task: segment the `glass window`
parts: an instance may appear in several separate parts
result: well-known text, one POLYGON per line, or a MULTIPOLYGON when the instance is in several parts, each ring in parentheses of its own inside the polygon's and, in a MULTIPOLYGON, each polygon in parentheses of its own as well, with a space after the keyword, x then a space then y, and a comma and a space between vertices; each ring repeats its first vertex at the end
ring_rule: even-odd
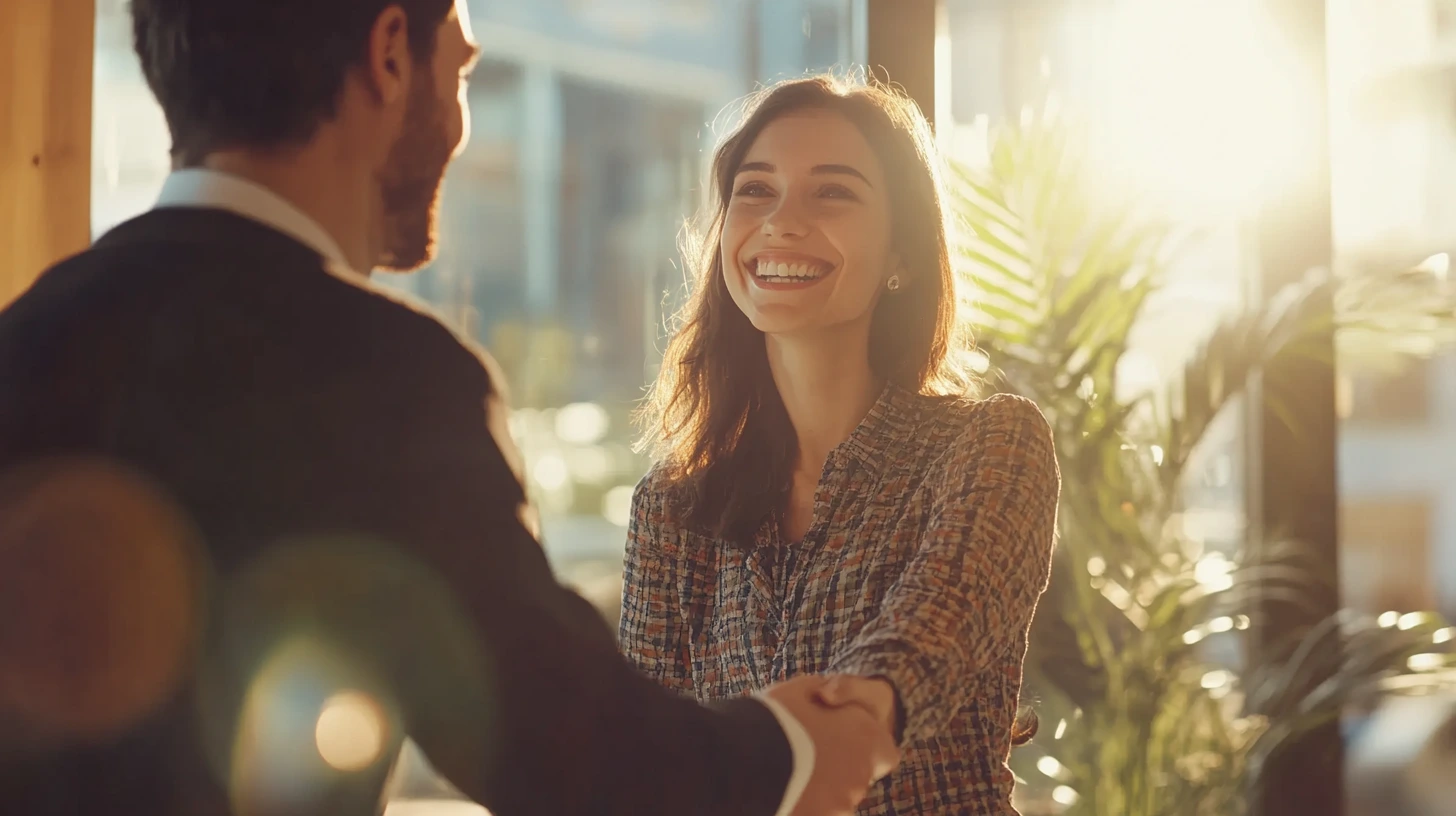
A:
MULTIPOLYGON (((1390 5, 1371 0, 1332 0, 1329 5, 1330 84, 1336 266, 1349 273, 1410 267, 1424 262, 1437 274, 1443 274, 1456 243, 1456 127, 1448 102, 1453 82, 1444 57, 1456 43, 1456 4, 1431 0, 1390 5)), ((1384 506, 1391 529, 1403 525, 1404 499, 1431 503, 1428 545, 1400 566, 1414 575, 1432 577, 1435 604, 1451 610, 1456 602, 1456 485, 1450 478, 1450 453, 1456 453, 1456 358, 1448 354, 1391 367, 1389 359, 1342 355, 1340 470, 1342 500, 1376 514, 1384 506)), ((1375 577, 1346 568, 1346 592, 1353 597, 1369 597, 1360 583, 1375 577)), ((1348 558, 1357 539, 1346 529, 1341 539, 1348 558)))
POLYGON ((1367 612, 1417 612, 1436 608, 1433 577, 1425 570, 1411 570, 1410 565, 1431 562, 1431 529, 1434 518, 1433 504, 1429 497, 1411 494, 1389 498, 1366 495, 1343 498, 1340 510, 1341 554, 1345 585, 1342 594, 1344 606, 1367 612))
POLYGON ((170 143, 166 123, 148 88, 133 50, 127 0, 97 0, 93 90, 92 232, 94 237, 151 206, 170 167, 168 151, 170 143))
MULTIPOLYGON (((1456 45, 1456 5, 1446 0, 1413 0, 1395 4, 1371 0, 1328 0, 1328 29, 1335 268, 1350 275, 1425 265, 1435 274, 1445 274, 1456 238, 1456 121, 1449 103, 1454 87, 1448 56, 1456 45)), ((1448 353, 1392 366, 1390 360, 1341 349, 1338 397, 1341 587, 1346 605, 1371 614, 1427 610, 1456 614, 1456 481, 1451 478, 1456 457, 1456 357, 1448 353)), ((1347 783, 1350 816, 1390 813, 1390 798, 1416 795, 1406 766, 1448 708, 1440 699, 1391 699, 1351 717, 1347 783)))
MULTIPOLYGON (((471 0, 474 28, 486 55, 471 81, 472 141, 446 177, 439 259, 419 275, 382 278, 434 305, 445 319, 486 344, 508 375, 515 412, 512 427, 527 459, 530 492, 543 510, 543 536, 554 565, 612 616, 619 601, 621 557, 631 490, 648 464, 630 448, 635 436, 628 418, 657 364, 666 314, 680 301, 683 279, 677 244, 683 220, 697 205, 719 110, 763 81, 863 62, 850 37, 860 26, 854 0, 471 0)), ((98 234, 151 205, 169 167, 167 130, 133 57, 125 0, 98 0, 92 231, 98 234)))
POLYGON ((1337 405, 1339 417, 1353 426, 1367 425, 1402 426, 1414 429, 1430 420, 1432 416, 1432 379, 1441 371, 1429 360, 1419 358, 1400 362, 1387 369, 1362 370, 1358 364, 1345 364, 1350 371, 1338 379, 1337 405))

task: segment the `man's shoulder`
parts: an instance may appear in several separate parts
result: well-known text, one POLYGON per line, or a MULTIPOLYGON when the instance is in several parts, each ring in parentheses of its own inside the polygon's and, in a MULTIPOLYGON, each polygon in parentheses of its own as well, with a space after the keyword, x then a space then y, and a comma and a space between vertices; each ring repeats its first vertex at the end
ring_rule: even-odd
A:
POLYGON ((305 253, 275 253, 185 241, 104 241, 47 269, 35 286, 0 316, 0 329, 24 333, 44 324, 131 326, 113 341, 155 343, 157 337, 182 338, 194 358, 224 355, 252 360, 254 366, 319 372, 325 380, 369 382, 381 389, 391 388, 423 398, 456 395, 474 400, 503 398, 503 381, 495 361, 476 341, 449 326, 432 307, 409 295, 305 253))
POLYGON ((355 314, 347 322, 348 330, 371 351, 371 360, 429 377, 443 376, 452 379, 435 385, 456 385, 483 389, 496 398, 503 396, 503 380, 497 363, 479 343, 447 322, 428 304, 409 294, 341 270, 329 270, 336 286, 343 286, 337 297, 355 314))

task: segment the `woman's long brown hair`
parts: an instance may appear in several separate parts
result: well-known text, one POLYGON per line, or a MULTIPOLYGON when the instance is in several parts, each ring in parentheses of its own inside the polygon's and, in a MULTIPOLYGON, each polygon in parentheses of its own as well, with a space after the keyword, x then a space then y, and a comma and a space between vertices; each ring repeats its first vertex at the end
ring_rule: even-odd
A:
POLYGON ((869 360, 875 376, 913 392, 961 395, 970 383, 955 354, 956 300, 941 193, 941 167, 928 124, 912 100, 880 84, 851 84, 826 75, 780 82, 745 100, 743 123, 719 145, 712 161, 710 203, 696 231, 690 232, 684 253, 698 275, 667 348, 660 372, 638 416, 647 445, 673 483, 687 490, 688 523, 707 533, 745 543, 786 498, 797 453, 796 436, 770 374, 764 338, 731 299, 724 279, 720 240, 733 180, 747 152, 766 125, 788 113, 811 108, 836 112, 857 127, 880 159, 888 182, 892 245, 906 268, 902 290, 880 299, 872 319, 869 360))
MULTIPOLYGON (((743 122, 716 149, 711 167, 709 204, 685 244, 684 255, 697 277, 665 352, 661 370, 638 414, 645 444, 671 483, 682 491, 691 528, 745 545, 787 498, 798 451, 796 435, 770 373, 764 337, 730 298, 722 267, 721 236, 735 175, 749 149, 766 126, 785 114, 812 108, 840 114, 861 132, 883 165, 888 185, 892 245, 906 268, 902 289, 879 299, 871 324, 870 365, 876 377, 912 392, 950 397, 964 396, 975 381, 966 363, 970 342, 963 321, 957 320, 959 300, 949 252, 942 186, 943 169, 929 125, 913 101, 889 86, 818 76, 779 82, 746 99, 743 122)), ((1034 714, 1028 724, 1024 711, 1012 733, 1018 745, 1036 731, 1034 714)))

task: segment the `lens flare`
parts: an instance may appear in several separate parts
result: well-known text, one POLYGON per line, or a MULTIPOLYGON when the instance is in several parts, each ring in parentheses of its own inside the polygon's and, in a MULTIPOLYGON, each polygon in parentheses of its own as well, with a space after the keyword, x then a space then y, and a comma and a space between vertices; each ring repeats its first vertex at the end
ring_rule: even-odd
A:
POLYGON ((348 691, 334 695, 326 701, 315 726, 315 740, 320 756, 333 768, 343 771, 356 771, 368 767, 380 756, 384 746, 386 731, 386 720, 380 708, 372 698, 360 692, 348 691))
POLYGON ((77 458, 36 462, 0 475, 0 655, 0 720, 13 719, 36 741, 68 743, 98 739, 124 729, 153 710, 175 690, 195 635, 200 551, 191 526, 176 504, 141 475, 105 459, 77 458))

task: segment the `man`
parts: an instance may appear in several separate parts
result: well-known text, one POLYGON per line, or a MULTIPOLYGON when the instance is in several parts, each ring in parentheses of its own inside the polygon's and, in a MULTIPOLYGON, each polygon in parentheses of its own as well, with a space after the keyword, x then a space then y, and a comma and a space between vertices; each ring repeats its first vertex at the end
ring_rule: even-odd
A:
POLYGON ((846 813, 896 759, 890 737, 867 711, 812 702, 821 681, 807 677, 711 710, 662 692, 618 659, 610 632, 586 602, 557 585, 535 538, 496 382, 481 356, 433 320, 370 286, 372 268, 415 269, 433 255, 434 211, 445 166, 467 138, 464 83, 476 57, 463 0, 132 0, 137 54, 171 129, 176 166, 156 209, 108 233, 90 250, 51 269, 0 318, 0 559, 0 621, 0 803, 24 814, 374 813, 393 757, 408 734, 445 778, 499 815, 846 813))

